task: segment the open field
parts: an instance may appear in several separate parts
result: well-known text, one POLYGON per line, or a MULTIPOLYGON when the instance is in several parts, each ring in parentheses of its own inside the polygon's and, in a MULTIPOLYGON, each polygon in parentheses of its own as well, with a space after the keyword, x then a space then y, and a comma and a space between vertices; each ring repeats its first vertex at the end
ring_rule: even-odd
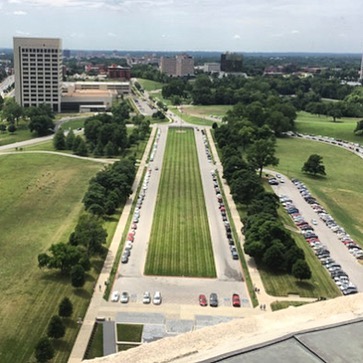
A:
POLYGON ((143 325, 137 324, 116 324, 117 330, 117 341, 120 342, 141 342, 142 335, 143 329, 143 325))
POLYGON ((193 129, 177 129, 169 128, 167 142, 153 223, 148 250, 145 273, 149 275, 184 276, 215 277, 216 274, 208 222, 200 173, 194 133, 193 129))
POLYGON ((215 121, 209 120, 203 118, 187 115, 186 113, 182 113, 177 109, 176 108, 172 110, 173 112, 185 121, 191 124, 202 126, 212 126, 215 121))
POLYGON ((297 139, 279 139, 277 143, 277 156, 280 161, 279 166, 275 169, 290 177, 294 177, 299 179, 305 183, 309 188, 313 195, 317 197, 322 204, 358 243, 362 245, 363 221, 362 207, 363 203, 363 190, 360 183, 363 179, 363 160, 352 153, 337 147, 312 141, 297 139), (316 178, 306 175, 301 172, 301 168, 309 156, 314 153, 322 155, 327 175, 325 178, 317 177, 316 178))
POLYGON ((75 119, 67 121, 62 124, 62 129, 65 130, 73 129, 74 130, 79 128, 83 128, 84 127, 84 123, 87 118, 88 117, 80 117, 79 119, 75 119))
POLYGON ((363 137, 355 136, 353 132, 356 126, 356 122, 360 119, 352 118, 346 118, 338 119, 337 122, 332 122, 332 117, 313 115, 306 112, 299 112, 297 118, 295 122, 297 132, 307 134, 319 135, 331 137, 359 143, 363 143, 363 137))
POLYGON ((191 105, 193 106, 189 106, 183 107, 183 112, 187 114, 197 115, 204 116, 212 116, 210 115, 222 117, 226 114, 227 111, 232 109, 234 107, 230 105, 204 105, 206 106, 200 105, 191 105))
POLYGON ((287 308, 291 306, 296 307, 301 306, 306 304, 306 302, 296 301, 276 301, 272 303, 271 302, 271 307, 272 311, 275 311, 287 308))
MULTIPOLYGON (((69 234, 73 231, 82 207, 81 200, 88 186, 88 180, 103 166, 95 163, 52 155, 20 154, 0 157, 0 183, 2 191, 0 212, 1 235, 0 246, 1 250, 0 263, 0 354, 0 362, 25 362, 29 361, 37 341, 45 333, 50 317, 57 312, 58 305, 63 297, 68 296, 73 303, 74 311, 72 318, 67 320, 66 336, 56 343, 56 357, 54 361, 62 362, 66 361, 79 328, 75 321, 78 316, 83 316, 88 305, 97 272, 93 269, 84 288, 79 290, 72 288, 68 277, 63 277, 56 271, 40 271, 37 266, 37 255, 47 250, 52 244, 68 240, 69 234)), ((94 261, 94 265, 99 269, 103 262, 99 259, 94 261)), ((110 221, 109 232, 114 228, 115 223, 110 221)))
POLYGON ((26 123, 24 121, 20 121, 16 131, 12 134, 8 133, 7 131, 4 133, 0 133, 0 146, 9 144, 21 141, 23 141, 31 139, 35 137, 29 130, 26 123))
POLYGON ((160 89, 164 86, 164 84, 159 82, 154 81, 145 79, 142 79, 138 78, 137 80, 144 90, 149 91, 147 92, 152 91, 160 89))

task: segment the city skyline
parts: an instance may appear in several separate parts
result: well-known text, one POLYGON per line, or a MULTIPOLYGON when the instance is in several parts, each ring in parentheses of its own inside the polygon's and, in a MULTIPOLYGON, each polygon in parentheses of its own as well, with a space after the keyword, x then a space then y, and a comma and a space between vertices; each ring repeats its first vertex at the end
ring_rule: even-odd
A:
POLYGON ((124 50, 165 51, 220 51, 249 52, 303 52, 362 53, 363 44, 361 15, 363 11, 363 3, 359 0, 334 1, 322 0, 318 1, 308 0, 303 2, 295 0, 257 0, 252 4, 246 0, 224 0, 222 8, 217 0, 173 0, 19 0, 0 0, 0 21, 4 30, 0 35, 0 47, 12 47, 12 37, 53 37, 63 39, 63 48, 74 49, 124 50))

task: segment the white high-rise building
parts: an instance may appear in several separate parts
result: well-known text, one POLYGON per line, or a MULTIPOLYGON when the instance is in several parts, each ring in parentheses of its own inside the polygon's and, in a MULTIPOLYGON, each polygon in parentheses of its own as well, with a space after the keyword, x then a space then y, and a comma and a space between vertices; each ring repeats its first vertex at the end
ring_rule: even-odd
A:
POLYGON ((49 104, 54 112, 61 112, 62 65, 62 58, 61 39, 53 38, 26 38, 14 37, 13 41, 14 51, 15 94, 15 98, 18 104, 24 107, 37 106, 44 103, 49 104))
POLYGON ((182 54, 184 55, 178 55, 175 57, 161 57, 160 62, 160 70, 161 72, 173 77, 182 77, 187 76, 194 75, 194 60, 192 57, 182 54))

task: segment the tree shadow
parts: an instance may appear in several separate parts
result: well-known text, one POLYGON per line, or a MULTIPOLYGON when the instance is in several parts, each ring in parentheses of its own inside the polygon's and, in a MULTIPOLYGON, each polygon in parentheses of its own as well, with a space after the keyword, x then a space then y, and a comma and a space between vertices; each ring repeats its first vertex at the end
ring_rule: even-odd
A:
POLYGON ((307 290, 312 291, 316 288, 315 287, 311 282, 308 281, 298 280, 296 282, 297 287, 299 287, 299 288, 307 290))
POLYGON ((69 274, 64 274, 60 272, 49 271, 45 271, 41 276, 40 279, 46 281, 50 281, 59 283, 63 285, 68 284, 70 283, 70 279, 69 274))
POLYGON ((54 339, 53 341, 53 345, 56 351, 63 352, 70 352, 72 348, 70 342, 60 339, 54 339))
POLYGON ((83 299, 90 299, 92 295, 91 294, 90 292, 84 289, 76 289, 76 287, 73 291, 74 295, 75 295, 83 299))

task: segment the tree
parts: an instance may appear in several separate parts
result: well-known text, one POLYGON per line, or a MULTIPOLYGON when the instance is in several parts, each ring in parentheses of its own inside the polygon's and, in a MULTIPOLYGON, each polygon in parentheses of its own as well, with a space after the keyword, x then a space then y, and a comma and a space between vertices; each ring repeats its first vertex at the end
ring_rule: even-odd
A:
POLYGON ((279 161, 275 156, 276 140, 269 138, 271 139, 261 139, 257 140, 248 148, 247 153, 247 158, 250 163, 259 171, 260 179, 262 175, 263 167, 270 165, 277 166, 279 161))
POLYGON ((42 337, 38 342, 35 348, 35 357, 38 363, 45 363, 49 360, 51 360, 54 356, 54 349, 51 342, 48 337, 42 337))
POLYGON ((23 115, 23 108, 19 105, 17 103, 14 98, 7 98, 4 103, 3 106, 2 113, 2 117, 8 121, 9 123, 13 123, 18 122, 19 118, 23 115))
POLYGON ((273 241, 272 245, 265 252, 263 256, 263 263, 270 269, 275 272, 279 271, 283 271, 285 269, 285 265, 284 246, 278 241, 273 241))
POLYGON ((79 144, 74 152, 76 155, 83 156, 87 156, 88 154, 88 149, 86 144, 84 140, 79 136, 77 136, 76 139, 76 141, 78 137, 79 138, 77 143, 79 144))
POLYGON ((71 128, 68 133, 65 139, 66 147, 67 150, 73 150, 73 146, 75 139, 75 135, 73 130, 71 128))
POLYGON ((71 280, 72 286, 78 288, 82 287, 85 283, 85 271, 83 267, 80 265, 78 264, 74 266, 71 271, 71 280))
POLYGON ((342 116, 342 108, 340 104, 341 103, 335 102, 337 103, 333 102, 328 107, 328 112, 327 110, 328 115, 332 117, 333 118, 333 122, 336 122, 336 119, 340 119, 342 116))
POLYGON ((52 118, 47 115, 37 115, 33 117, 31 117, 31 118, 28 126, 31 132, 36 132, 38 136, 44 136, 49 134, 53 132, 54 126, 54 124, 52 118))
POLYGON ((3 133, 6 131, 6 125, 2 123, 1 125, 0 123, 0 132, 3 133))
POLYGON ((16 130, 16 128, 14 124, 10 124, 7 129, 9 133, 13 134, 16 130))
POLYGON ((292 275, 296 278, 300 280, 306 279, 310 279, 311 277, 311 272, 310 268, 305 260, 299 259, 294 263, 294 264, 292 267, 292 275))
POLYGON ((58 313, 60 317, 69 317, 72 315, 73 311, 73 305, 69 298, 67 297, 65 297, 61 302, 59 305, 58 313))
POLYGON ((66 148, 66 142, 64 134, 62 129, 60 127, 54 136, 53 141, 54 148, 57 150, 65 150, 66 148))
POLYGON ((65 333, 65 328, 64 324, 62 320, 59 315, 53 315, 51 319, 48 326, 47 333, 48 337, 52 338, 57 339, 64 337, 65 333))
POLYGON ((363 120, 361 120, 357 122, 356 127, 354 131, 354 134, 357 136, 363 136, 363 120))
POLYGON ((314 175, 314 176, 318 174, 322 175, 326 175, 325 168, 322 161, 323 157, 317 154, 312 154, 304 164, 302 168, 302 172, 308 173, 314 175))

